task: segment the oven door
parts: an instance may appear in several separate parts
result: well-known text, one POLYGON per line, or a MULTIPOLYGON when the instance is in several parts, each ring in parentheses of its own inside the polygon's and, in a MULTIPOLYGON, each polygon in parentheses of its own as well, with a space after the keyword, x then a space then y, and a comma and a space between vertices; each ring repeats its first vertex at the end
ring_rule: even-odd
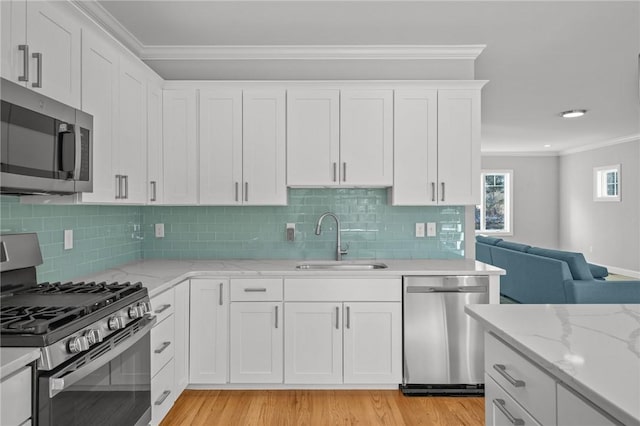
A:
POLYGON ((109 426, 146 425, 151 421, 150 330, 156 321, 155 317, 145 317, 117 333, 110 335, 108 339, 54 370, 38 372, 37 410, 36 419, 38 425, 49 426, 63 425, 68 426, 92 425, 109 426))

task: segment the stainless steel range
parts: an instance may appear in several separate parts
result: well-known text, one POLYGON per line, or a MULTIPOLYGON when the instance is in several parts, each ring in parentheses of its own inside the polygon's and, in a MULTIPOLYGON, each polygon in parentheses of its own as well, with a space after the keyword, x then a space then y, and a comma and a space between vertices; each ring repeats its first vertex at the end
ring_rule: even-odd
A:
POLYGON ((0 317, 1 347, 38 347, 40 352, 34 386, 36 390, 33 415, 37 425, 146 425, 150 420, 150 331, 156 319, 150 315, 150 305, 147 289, 140 283, 51 283, 37 284, 35 266, 43 263, 36 234, 0 235, 1 275, 0 317))

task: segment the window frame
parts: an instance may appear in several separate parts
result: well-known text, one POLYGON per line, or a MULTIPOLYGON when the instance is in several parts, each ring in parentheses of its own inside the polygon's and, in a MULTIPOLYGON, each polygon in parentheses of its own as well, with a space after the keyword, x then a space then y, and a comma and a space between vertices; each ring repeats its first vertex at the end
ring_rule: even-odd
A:
MULTIPOLYGON (((475 229, 475 235, 484 234, 494 236, 514 236, 513 215, 514 217, 513 203, 514 173, 513 169, 482 169, 480 175, 480 184, 481 188, 480 193, 480 204, 474 207, 480 209, 480 229, 475 229), (501 174, 505 175, 505 224, 504 229, 500 230, 484 229, 486 224, 484 207, 486 190, 485 189, 486 175, 491 175, 494 174, 501 174)), ((475 219, 474 226, 475 228, 475 219)))
POLYGON ((596 202, 620 202, 622 189, 621 180, 621 164, 613 164, 611 165, 601 166, 593 168, 593 200, 596 202), (612 196, 607 195, 607 174, 610 172, 616 172, 617 176, 617 194, 612 196))

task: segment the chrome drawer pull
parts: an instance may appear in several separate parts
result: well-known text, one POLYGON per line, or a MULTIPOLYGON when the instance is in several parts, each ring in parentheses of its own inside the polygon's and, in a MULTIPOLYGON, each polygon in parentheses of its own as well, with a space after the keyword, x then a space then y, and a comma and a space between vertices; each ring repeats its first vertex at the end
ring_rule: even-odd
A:
POLYGON ((24 44, 20 44, 22 45, 18 45, 18 49, 23 52, 23 74, 22 76, 18 76, 18 81, 28 81, 29 77, 29 46, 24 44))
POLYGON ((163 312, 171 307, 171 304, 164 304, 154 311, 154 313, 159 314, 163 312))
POLYGON ((32 58, 36 59, 37 63, 37 81, 32 83, 32 87, 37 88, 41 88, 42 86, 42 65, 43 57, 42 53, 32 53, 32 58))
POLYGON ((277 330, 278 326, 278 307, 276 304, 275 309, 275 327, 277 330))
POLYGON ((223 283, 219 283, 219 305, 222 306, 223 304, 223 283))
POLYGON ((165 350, 171 345, 171 342, 163 342, 160 348, 154 350, 155 353, 158 354, 162 353, 165 350))
POLYGON ((339 329, 339 307, 337 307, 335 308, 336 312, 336 329, 339 329))
POLYGON ((507 418, 514 426, 524 426, 525 424, 524 420, 523 419, 514 417, 507 409, 505 405, 505 401, 502 399, 495 399, 494 398, 493 403, 507 418))
POLYGON ((154 404, 158 406, 162 404, 167 398, 171 393, 171 391, 169 390, 165 390, 167 391, 164 391, 158 400, 156 400, 154 404))
POLYGON ((500 364, 494 364, 493 366, 494 370, 495 370, 502 376, 512 385, 517 388, 521 387, 525 387, 525 382, 522 380, 513 378, 510 374, 507 373, 506 368, 504 365, 500 364))
POLYGON ((431 187, 432 197, 431 201, 433 202, 437 201, 436 200, 435 182, 431 182, 431 187))
POLYGON ((268 290, 265 288, 246 288, 245 287, 244 292, 265 292, 268 290))

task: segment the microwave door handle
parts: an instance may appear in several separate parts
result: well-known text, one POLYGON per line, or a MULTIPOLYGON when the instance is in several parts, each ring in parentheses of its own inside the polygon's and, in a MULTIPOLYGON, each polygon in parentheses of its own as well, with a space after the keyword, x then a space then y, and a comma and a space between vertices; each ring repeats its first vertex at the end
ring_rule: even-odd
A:
POLYGON ((51 399, 61 392, 67 389, 75 383, 84 378, 89 374, 108 363, 123 353, 130 348, 151 331, 157 320, 155 316, 142 320, 146 322, 139 331, 133 336, 123 341, 112 349, 85 365, 74 371, 59 378, 53 377, 49 377, 49 395, 51 399))
POLYGON ((79 179, 81 174, 82 160, 82 128, 80 125, 76 125, 74 131, 75 160, 73 174, 74 178, 79 179))
POLYGON ((76 168, 77 161, 76 136, 75 130, 73 125, 64 123, 60 123, 59 126, 58 138, 59 150, 59 162, 58 167, 59 171, 64 172, 74 173, 76 168))

